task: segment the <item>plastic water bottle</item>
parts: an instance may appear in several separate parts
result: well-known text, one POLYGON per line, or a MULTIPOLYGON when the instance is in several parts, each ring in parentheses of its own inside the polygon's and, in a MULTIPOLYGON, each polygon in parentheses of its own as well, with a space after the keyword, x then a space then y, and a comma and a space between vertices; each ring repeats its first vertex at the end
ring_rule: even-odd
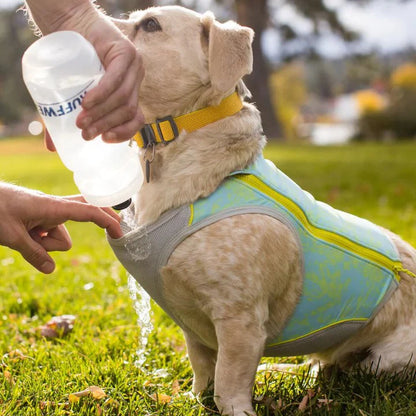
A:
POLYGON ((69 31, 59 31, 40 38, 29 47, 22 58, 23 79, 51 136, 56 149, 64 165, 74 173, 74 180, 81 193, 88 202, 97 206, 126 207, 143 182, 143 176, 139 161, 137 149, 130 146, 128 142, 116 143, 105 143, 98 137, 90 141, 85 141, 81 135, 81 131, 75 124, 77 116, 81 110, 81 102, 87 91, 97 85, 104 71, 100 61, 93 46, 77 32, 69 31))

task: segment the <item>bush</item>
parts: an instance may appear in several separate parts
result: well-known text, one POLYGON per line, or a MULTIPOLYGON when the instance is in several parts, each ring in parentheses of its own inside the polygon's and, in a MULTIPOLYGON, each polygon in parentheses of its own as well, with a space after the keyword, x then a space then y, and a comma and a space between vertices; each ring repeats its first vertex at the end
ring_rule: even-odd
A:
POLYGON ((391 137, 401 139, 416 137, 416 119, 415 115, 416 109, 416 64, 405 64, 397 69, 391 76, 391 90, 388 105, 378 111, 365 112, 360 119, 359 124, 360 137, 383 140, 386 137, 391 137))
POLYGON ((391 137, 401 139, 416 137, 416 119, 415 115, 416 109, 416 90, 400 89, 394 93, 390 103, 384 110, 364 113, 359 122, 359 129, 361 138, 369 138, 381 140, 387 137, 391 137))

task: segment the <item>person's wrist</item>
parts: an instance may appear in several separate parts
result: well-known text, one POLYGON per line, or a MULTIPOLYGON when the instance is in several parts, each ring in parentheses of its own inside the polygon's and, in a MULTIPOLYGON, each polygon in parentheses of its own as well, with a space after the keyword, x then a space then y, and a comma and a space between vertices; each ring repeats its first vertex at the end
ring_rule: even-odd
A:
POLYGON ((31 1, 27 1, 32 17, 34 21, 43 35, 62 30, 73 30, 81 33, 86 32, 91 21, 100 18, 100 13, 90 0, 74 0, 70 2, 60 1, 55 1, 51 0, 47 7, 40 7, 41 2, 31 1))
POLYGON ((78 6, 73 5, 72 8, 62 15, 59 21, 55 21, 54 26, 50 32, 61 30, 72 30, 78 32, 85 37, 89 30, 90 25, 94 23, 94 22, 103 18, 100 13, 96 8, 90 1, 82 1, 78 6))
POLYGON ((99 56, 102 59, 111 42, 119 41, 124 35, 111 21, 109 17, 94 7, 82 9, 84 11, 79 10, 64 22, 62 24, 59 30, 72 30, 76 31, 86 38, 96 49, 99 56))

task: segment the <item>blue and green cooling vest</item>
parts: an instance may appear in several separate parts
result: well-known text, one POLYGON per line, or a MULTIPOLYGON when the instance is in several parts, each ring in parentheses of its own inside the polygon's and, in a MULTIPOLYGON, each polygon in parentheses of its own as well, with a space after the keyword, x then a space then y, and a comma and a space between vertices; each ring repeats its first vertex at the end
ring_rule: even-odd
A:
POLYGON ((272 164, 261 156, 252 165, 241 171, 234 172, 208 197, 165 213, 153 224, 144 228, 134 229, 124 223, 125 234, 121 239, 109 241, 116 255, 128 271, 160 306, 184 329, 190 331, 168 306, 164 298, 160 270, 167 263, 172 252, 186 238, 203 227, 230 216, 251 213, 259 213, 273 217, 289 227, 297 238, 303 254, 304 284, 300 301, 280 334, 273 339, 267 339, 265 355, 274 356, 309 354, 329 348, 345 340, 365 325, 368 321, 385 303, 398 286, 401 261, 396 248, 388 237, 379 227, 368 221, 343 212, 317 201, 272 164))

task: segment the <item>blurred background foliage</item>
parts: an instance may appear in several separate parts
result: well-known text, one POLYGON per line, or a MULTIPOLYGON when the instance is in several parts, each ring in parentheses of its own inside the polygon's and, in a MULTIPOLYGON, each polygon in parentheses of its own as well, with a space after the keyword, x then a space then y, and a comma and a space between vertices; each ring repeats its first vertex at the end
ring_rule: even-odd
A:
POLYGON ((411 137, 415 137, 416 127, 416 118, 413 111, 416 107, 416 65, 412 63, 408 63, 400 66, 393 72, 389 80, 387 96, 387 102, 384 103, 380 100, 378 104, 365 107, 359 122, 360 128, 360 138, 370 137, 377 137, 381 138, 391 136, 400 138, 411 137))
MULTIPOLYGON (((293 141, 308 140, 319 143, 326 134, 341 142, 352 138, 386 140, 416 137, 416 118, 411 113, 416 104, 416 51, 409 47, 389 53, 359 47, 360 35, 349 28, 340 18, 336 7, 330 7, 332 1, 322 0, 106 0, 96 0, 110 16, 125 17, 128 11, 145 8, 154 5, 179 4, 201 12, 212 9, 220 21, 233 19, 254 29, 256 33, 253 45, 254 61, 254 71, 245 80, 253 95, 253 100, 261 111, 265 133, 271 138, 293 141), (324 56, 318 46, 321 38, 330 35, 344 43, 346 52, 335 57, 324 56), (297 18, 292 21, 280 20, 278 11, 284 6, 289 6, 297 18), (299 29, 295 23, 299 19, 311 28, 307 33, 299 29)), ((3 135, 23 134, 30 119, 34 118, 34 107, 26 91, 21 77, 20 62, 23 52, 35 38, 26 20, 24 12, 18 10, 18 5, 0 8, 0 46, 2 53, 0 64, 0 126, 3 125, 3 135)), ((364 5, 388 0, 344 0, 344 3, 364 5)), ((390 0, 395 3, 407 0, 390 0)))

